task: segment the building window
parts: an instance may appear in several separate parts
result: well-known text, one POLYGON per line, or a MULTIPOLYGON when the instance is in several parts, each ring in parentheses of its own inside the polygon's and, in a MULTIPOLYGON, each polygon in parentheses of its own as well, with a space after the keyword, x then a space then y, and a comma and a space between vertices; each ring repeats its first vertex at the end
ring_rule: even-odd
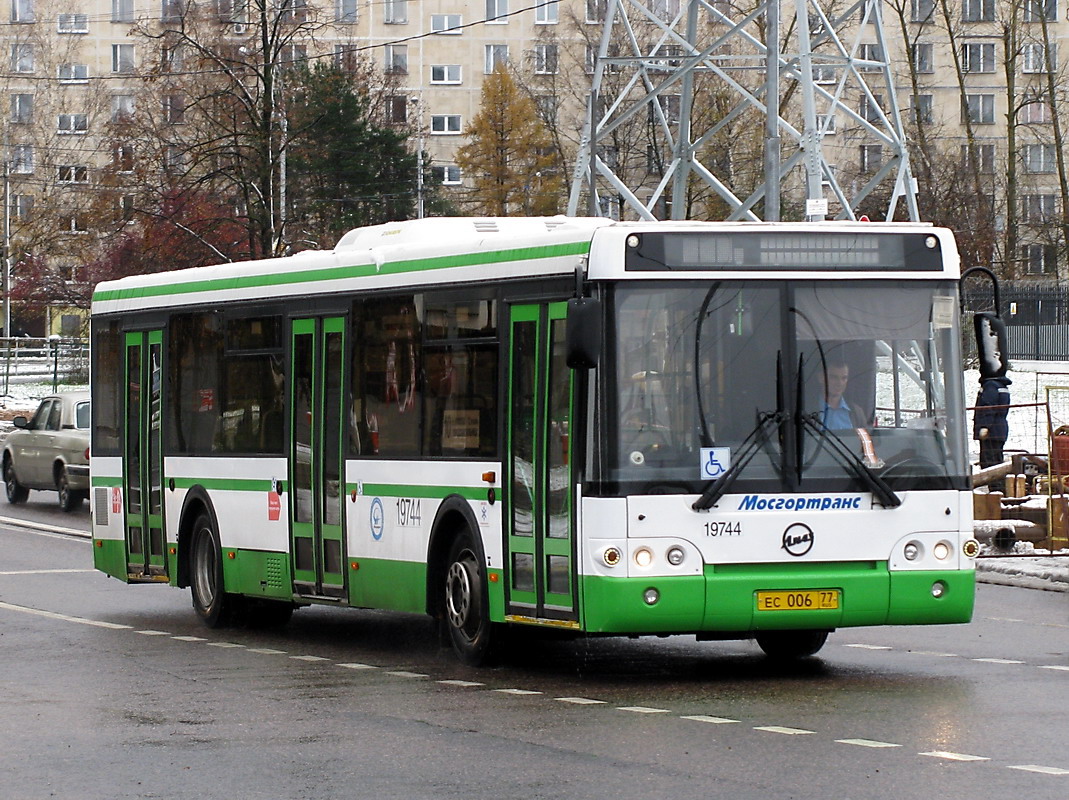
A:
POLYGON ((911 0, 911 20, 914 22, 923 23, 932 21, 935 7, 935 0, 911 0))
POLYGON ((879 123, 883 119, 882 104, 882 95, 875 95, 870 97, 869 95, 864 95, 860 98, 859 105, 859 114, 862 118, 871 123, 879 123))
POLYGON ((588 23, 600 23, 604 21, 607 10, 607 0, 585 0, 585 21, 588 23))
POLYGON ((534 49, 534 70, 536 74, 556 74, 558 71, 558 46, 555 44, 537 44, 534 49))
POLYGON ((966 109, 968 122, 975 124, 993 124, 995 120, 994 117, 994 102, 995 96, 992 94, 966 94, 966 109))
POLYGON ((882 165, 882 145, 878 144, 859 145, 859 171, 862 173, 868 173, 876 171, 882 165))
POLYGON ((873 63, 863 64, 858 66, 858 70, 862 72, 874 72, 882 69, 884 62, 883 54, 879 44, 875 43, 866 43, 858 45, 857 58, 862 61, 871 62, 873 63))
POLYGON ((186 108, 184 95, 180 94, 165 95, 162 99, 162 107, 163 117, 166 122, 170 124, 179 124, 184 122, 184 116, 186 108))
POLYGON ((281 62, 284 67, 293 67, 307 61, 307 45, 303 44, 291 43, 284 45, 280 53, 281 62))
POLYGON ((83 184, 88 182, 88 166, 84 165, 63 165, 57 167, 57 181, 60 183, 72 184, 77 183, 83 184))
POLYGON ((304 23, 308 18, 308 13, 307 0, 279 0, 279 17, 282 22, 291 23, 304 23))
POLYGON ((84 216, 80 214, 75 214, 67 219, 63 232, 78 235, 86 234, 88 230, 84 216))
POLYGON ((334 45, 334 55, 335 65, 338 69, 349 72, 355 72, 359 69, 360 63, 360 55, 357 45, 341 44, 334 45))
POLYGON ((161 11, 160 20, 166 22, 176 22, 182 19, 184 10, 183 5, 183 0, 161 0, 161 11))
POLYGON ((535 20, 536 24, 557 24, 559 21, 559 5, 558 0, 543 0, 536 7, 536 15, 535 20))
POLYGON ((135 196, 131 194, 125 194, 119 197, 119 211, 121 219, 125 222, 129 222, 133 219, 135 208, 135 196))
POLYGON ((558 111, 560 103, 556 95, 548 94, 535 96, 535 101, 541 120, 551 129, 556 127, 558 111))
POLYGON ((980 73, 993 73, 995 69, 995 43, 964 43, 962 47, 962 67, 965 72, 980 73))
POLYGON ((88 83, 88 66, 84 64, 61 64, 58 68, 58 78, 60 83, 88 83))
POLYGON ((116 171, 123 173, 133 172, 134 168, 134 148, 132 144, 125 143, 115 145, 112 154, 113 165, 116 171))
POLYGON ((32 174, 34 170, 34 150, 33 145, 25 144, 17 144, 12 147, 11 169, 14 174, 32 174))
POLYGON ((508 7, 508 0, 486 0, 485 8, 486 10, 485 18, 487 22, 502 23, 507 23, 508 7))
POLYGON ((994 0, 963 0, 963 5, 962 20, 968 22, 991 21, 994 19, 994 0))
POLYGON ((134 45, 130 44, 112 44, 112 73, 130 74, 133 73, 135 68, 134 59, 134 45))
POLYGON ((181 171, 185 164, 186 160, 186 155, 184 150, 175 145, 169 145, 164 148, 163 155, 163 167, 166 172, 171 173, 181 171))
POLYGON ((33 4, 33 0, 11 0, 11 22, 16 23, 31 23, 35 21, 33 4))
POLYGON ((58 14, 58 33, 63 34, 81 34, 88 33, 89 30, 87 14, 58 14))
POLYGON ((14 124, 28 124, 32 123, 33 113, 33 106, 34 96, 31 94, 25 94, 20 93, 11 95, 11 122, 14 124))
POLYGON ((431 132, 434 134, 457 134, 461 133, 461 115, 432 115, 431 120, 431 132))
POLYGON ((1052 194, 1027 194, 1021 196, 1020 217, 1023 222, 1034 223, 1046 223, 1054 218, 1056 211, 1056 196, 1052 194))
POLYGON ((57 124, 57 132, 60 134, 85 134, 88 130, 88 114, 59 114, 57 124))
POLYGON ((357 0, 336 0, 336 7, 335 16, 336 22, 343 24, 355 24, 358 20, 358 9, 357 0))
POLYGON ((11 216, 16 219, 25 220, 31 216, 34 204, 34 199, 33 195, 16 194, 11 196, 10 205, 11 216))
POLYGON ((963 169, 970 171, 977 171, 982 174, 994 174, 995 150, 994 144, 978 144, 973 147, 975 147, 975 153, 978 163, 973 163, 968 145, 961 145, 960 155, 963 169))
POLYGON ((408 106, 409 104, 407 95, 392 95, 387 98, 387 115, 389 123, 394 124, 403 124, 407 122, 408 116, 408 106))
POLYGON ((433 14, 431 17, 431 29, 432 33, 447 35, 461 35, 462 16, 459 14, 433 14))
POLYGON ((432 175, 437 181, 443 185, 460 185, 462 182, 462 174, 459 166, 453 165, 432 166, 432 175))
POLYGON ((1035 101, 1024 104, 1018 112, 1018 122, 1024 124, 1049 124, 1051 121, 1050 108, 1049 104, 1044 101, 1035 101))
POLYGON ((933 118, 933 96, 928 93, 923 95, 916 95, 911 98, 911 105, 913 113, 913 118, 916 123, 922 125, 932 124, 933 118))
POLYGON ((1027 274, 1055 274, 1057 270, 1056 249, 1054 245, 1044 244, 1031 244, 1022 246, 1022 256, 1027 274))
POLYGON ((407 45, 387 45, 385 48, 385 69, 388 74, 408 74, 408 68, 407 45))
POLYGON ((1023 7, 1023 21, 1028 22, 1055 21, 1057 18, 1057 0, 1025 0, 1023 7))
POLYGON ((135 104, 133 95, 113 95, 112 102, 111 123, 127 123, 133 120, 135 104))
POLYGON ((1055 168, 1055 153, 1053 144, 1026 144, 1022 149, 1022 159, 1025 172, 1036 174, 1053 173, 1055 168))
POLYGON ((835 66, 826 64, 812 64, 812 72, 814 83, 821 85, 830 85, 835 83, 837 79, 837 71, 835 66))
POLYGON ((112 22, 129 23, 134 22, 133 0, 112 0, 112 22))
POLYGON ((384 0, 383 21, 388 24, 404 24, 408 22, 407 11, 407 0, 384 0))
POLYGON ((508 45, 504 44, 493 44, 489 45, 484 45, 484 74, 492 74, 497 66, 506 67, 508 62, 508 45))
POLYGON ((914 68, 918 73, 927 74, 934 72, 934 68, 933 43, 915 43, 913 46, 913 60, 914 68))
POLYGON ((460 84, 462 81, 462 70, 461 65, 433 65, 431 69, 431 84, 460 84))
POLYGON ((1049 53, 1042 43, 1025 43, 1022 53, 1023 72, 1033 74, 1054 72, 1057 65, 1056 48, 1056 43, 1051 42, 1049 53))
POLYGON ((11 45, 11 53, 12 71, 18 73, 32 73, 34 70, 34 49, 32 44, 28 43, 17 43, 11 45))

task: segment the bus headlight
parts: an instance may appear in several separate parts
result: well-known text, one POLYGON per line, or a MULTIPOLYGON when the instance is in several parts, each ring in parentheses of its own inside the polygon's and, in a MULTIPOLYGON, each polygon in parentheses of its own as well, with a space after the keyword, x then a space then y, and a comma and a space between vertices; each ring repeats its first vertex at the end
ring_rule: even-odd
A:
POLYGON ((633 557, 636 565, 641 568, 646 568, 650 567, 654 559, 653 553, 648 547, 642 547, 635 550, 633 557))
POLYGON ((915 561, 920 556, 922 551, 921 546, 918 542, 912 541, 904 545, 903 554, 907 561, 915 561))
POLYGON ((666 559, 671 566, 679 566, 685 560, 685 552, 681 546, 673 546, 666 552, 666 559))
POLYGON ((939 541, 933 548, 933 556, 940 561, 946 561, 952 553, 950 544, 944 541, 939 541))
POLYGON ((974 558, 979 554, 980 548, 979 543, 974 539, 967 539, 962 546, 963 554, 969 558, 974 558))
POLYGON ((621 560, 621 551, 615 547, 607 547, 602 554, 602 559, 606 566, 611 567, 617 566, 621 560))

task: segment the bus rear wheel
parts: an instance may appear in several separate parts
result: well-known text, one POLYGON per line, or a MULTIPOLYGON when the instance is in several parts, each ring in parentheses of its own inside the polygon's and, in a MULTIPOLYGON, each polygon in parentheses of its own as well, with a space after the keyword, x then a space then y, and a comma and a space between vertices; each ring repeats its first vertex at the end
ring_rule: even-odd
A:
POLYGON ((779 660, 790 660, 802 658, 814 655, 823 647, 829 634, 827 630, 797 630, 795 631, 774 631, 759 633, 755 635, 756 642, 768 657, 779 660))
POLYGON ((206 513, 201 513, 196 519, 191 539, 190 572, 190 584, 193 608, 208 628, 220 628, 228 623, 236 600, 224 590, 221 550, 217 534, 210 518, 206 513))
POLYGON ((454 650, 461 661, 470 666, 478 666, 487 662, 490 658, 493 627, 490 621, 485 574, 478 556, 470 533, 465 532, 455 538, 450 548, 443 582, 444 618, 443 622, 454 650))

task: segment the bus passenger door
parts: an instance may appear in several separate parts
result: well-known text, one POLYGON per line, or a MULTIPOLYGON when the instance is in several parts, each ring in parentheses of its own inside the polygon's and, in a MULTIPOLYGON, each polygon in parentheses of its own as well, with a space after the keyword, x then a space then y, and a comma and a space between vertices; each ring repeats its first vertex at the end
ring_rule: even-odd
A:
POLYGON ((293 320, 291 331, 290 383, 289 502, 291 525, 291 551, 295 593, 305 596, 338 599, 346 597, 344 539, 344 486, 342 438, 344 413, 344 317, 293 320))
POLYGON ((162 505, 163 468, 162 447, 162 330, 129 332, 125 335, 125 367, 124 480, 126 547, 129 580, 167 581, 168 575, 162 505))
POLYGON ((569 437, 572 403, 572 372, 566 365, 565 346, 566 302, 511 306, 510 315, 510 344, 506 483, 508 490, 506 574, 507 614, 514 618, 574 621, 578 619, 574 536, 571 498, 570 441, 569 437))

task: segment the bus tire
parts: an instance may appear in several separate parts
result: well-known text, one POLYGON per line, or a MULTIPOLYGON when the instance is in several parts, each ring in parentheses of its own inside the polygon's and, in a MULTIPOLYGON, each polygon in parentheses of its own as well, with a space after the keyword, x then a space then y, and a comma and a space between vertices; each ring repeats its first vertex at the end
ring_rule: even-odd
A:
POLYGON ((195 520, 191 541, 190 564, 190 584, 193 607, 199 617, 210 628, 218 628, 228 624, 237 599, 224 591, 224 583, 221 550, 218 538, 210 516, 202 511, 195 520))
POLYGON ((20 504, 27 501, 29 494, 29 489, 18 482, 11 460, 7 458, 4 464, 4 477, 6 497, 9 503, 14 504, 20 504))
POLYGON ((759 633, 755 635, 756 642, 769 658, 780 660, 790 660, 802 658, 814 655, 823 647, 830 631, 822 630, 793 630, 791 631, 774 631, 759 633))
POLYGON ((485 570, 482 566, 470 532, 464 530, 455 537, 450 547, 442 586, 443 596, 443 623, 453 648, 461 662, 470 666, 478 666, 487 663, 491 655, 492 636, 494 627, 490 621, 485 570))

